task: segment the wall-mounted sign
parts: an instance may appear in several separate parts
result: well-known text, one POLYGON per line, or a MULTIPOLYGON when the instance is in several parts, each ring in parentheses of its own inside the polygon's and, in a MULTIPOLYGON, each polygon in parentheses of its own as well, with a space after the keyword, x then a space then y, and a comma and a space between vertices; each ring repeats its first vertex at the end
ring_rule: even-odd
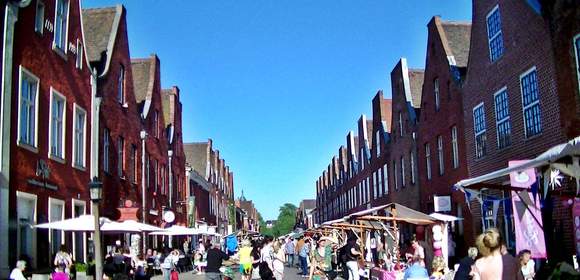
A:
POLYGON ((446 212, 451 211, 451 197, 449 196, 434 196, 434 211, 437 212, 446 212))
POLYGON ((169 210, 167 211, 163 214, 163 218, 165 222, 170 223, 172 223, 175 219, 175 214, 173 213, 174 212, 169 210))

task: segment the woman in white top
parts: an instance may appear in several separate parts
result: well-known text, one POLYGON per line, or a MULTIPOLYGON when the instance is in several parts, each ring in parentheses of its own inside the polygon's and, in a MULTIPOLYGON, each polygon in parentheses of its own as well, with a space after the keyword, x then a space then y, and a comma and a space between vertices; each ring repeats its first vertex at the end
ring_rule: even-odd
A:
POLYGON ((10 274, 9 279, 16 280, 28 280, 24 277, 23 272, 26 267, 26 261, 20 260, 21 261, 17 261, 16 266, 12 271, 10 274))

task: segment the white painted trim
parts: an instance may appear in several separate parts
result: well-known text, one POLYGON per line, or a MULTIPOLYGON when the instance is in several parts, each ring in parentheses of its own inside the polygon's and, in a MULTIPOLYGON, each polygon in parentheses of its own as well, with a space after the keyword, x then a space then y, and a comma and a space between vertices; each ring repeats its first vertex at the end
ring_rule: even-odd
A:
POLYGON ((17 130, 17 145, 21 147, 25 148, 34 152, 38 152, 38 120, 40 85, 40 79, 35 75, 20 64, 19 69, 18 100, 17 105, 18 103, 17 130), (23 75, 27 76, 33 80, 35 80, 37 84, 36 88, 35 101, 35 128, 34 135, 33 144, 23 143, 20 142, 21 137, 20 133, 21 121, 20 117, 21 113, 22 87, 23 75))
MULTIPOLYGON (((490 45, 492 40, 499 36, 503 33, 501 28, 501 26, 499 31, 490 38, 488 22, 489 17, 494 13, 494 12, 499 10, 499 4, 498 4, 486 15, 486 19, 485 23, 486 27, 487 43, 489 55, 489 58, 492 63, 496 61, 499 57, 494 60, 492 60, 492 56, 491 49, 490 45)), ((501 13, 500 16, 500 21, 501 19, 501 13)), ((503 55, 503 50, 502 53, 503 55)))
MULTIPOLYGON (((48 199, 48 212, 47 214, 48 218, 48 222, 52 222, 59 221, 59 220, 52 221, 54 220, 50 219, 52 218, 51 212, 53 205, 58 205, 62 206, 62 211, 61 218, 60 220, 64 220, 65 218, 65 201, 61 200, 50 197, 48 199)), ((49 247, 50 255, 48 256, 52 256, 52 255, 57 252, 52 252, 53 240, 52 230, 49 230, 49 247)), ((60 245, 65 243, 65 236, 64 231, 60 230, 61 240, 61 244, 58 245, 60 245)))
MULTIPOLYGON (((87 204, 85 201, 72 198, 71 201, 71 218, 75 218, 75 206, 82 206, 83 208, 83 214, 87 214, 87 204)), ((80 259, 76 255, 76 235, 73 231, 72 238, 72 248, 73 258, 76 260, 80 259)), ((87 257, 87 240, 86 233, 83 233, 83 253, 85 261, 86 263, 87 257)))
POLYGON ((452 149, 453 161, 453 168, 458 168, 460 163, 459 158, 458 139, 458 134, 457 125, 453 125, 451 128, 452 149))
MULTIPOLYGON (((17 244, 17 255, 22 255, 20 244, 21 244, 20 235, 20 228, 18 212, 18 199, 21 198, 27 200, 33 201, 34 205, 33 215, 33 219, 32 224, 35 225, 37 224, 38 210, 38 200, 37 195, 19 191, 16 191, 17 203, 16 210, 17 236, 16 240, 17 244)), ((32 227, 32 238, 31 242, 32 246, 32 252, 33 256, 37 256, 37 240, 36 236, 37 231, 32 227)), ((32 265, 35 266, 36 262, 36 258, 33 258, 32 265)))
POLYGON ((52 44, 53 50, 57 51, 61 51, 65 56, 65 58, 68 51, 68 37, 70 21, 70 4, 71 0, 55 0, 54 17, 54 23, 55 29, 53 33, 53 37, 52 44), (58 2, 60 1, 67 1, 67 10, 66 21, 65 34, 63 34, 65 42, 64 43, 63 49, 58 48, 57 45, 55 33, 56 33, 56 27, 58 7, 58 2))
MULTIPOLYGON (((496 135, 496 145, 499 150, 499 145, 500 141, 499 140, 499 125, 506 121, 509 122, 511 118, 510 116, 509 109, 509 93, 507 92, 507 88, 508 87, 504 86, 493 94, 494 108, 495 123, 496 135), (507 103, 507 107, 508 113, 507 117, 503 118, 504 119, 499 120, 497 114, 497 109, 496 96, 504 92, 505 92, 507 97, 506 99, 507 103)), ((511 123, 510 125, 510 138, 511 136, 511 123)))
POLYGON ((440 176, 444 175, 445 170, 444 159, 444 146, 443 139, 442 135, 438 135, 437 138, 437 145, 438 165, 438 172, 440 176))
POLYGON ((75 59, 75 67, 80 70, 82 70, 83 69, 84 45, 80 39, 77 39, 76 45, 77 53, 75 59), (80 62, 79 60, 80 58, 80 62))
POLYGON ((576 65, 577 74, 578 90, 578 94, 580 94, 580 56, 579 58, 580 49, 577 48, 576 41, 580 40, 580 33, 579 33, 575 36, 574 37, 572 42, 575 53, 574 51, 574 53, 576 65))
POLYGON ((66 141, 66 121, 67 101, 65 96, 56 90, 52 87, 50 87, 50 94, 49 117, 49 123, 48 156, 49 158, 62 163, 66 162, 66 149, 65 145, 66 141), (57 157, 56 155, 52 155, 51 151, 52 141, 52 115, 54 96, 56 95, 64 100, 63 113, 63 121, 62 119, 63 124, 62 128, 63 132, 62 139, 62 158, 57 157))
POLYGON ((432 179, 432 175, 431 156, 430 145, 428 142, 424 144, 425 154, 425 159, 427 175, 427 179, 430 180, 432 179))
MULTIPOLYGON (((535 65, 520 75, 519 78, 520 97, 522 106, 522 116, 524 123, 524 136, 526 140, 528 138, 526 118, 525 117, 525 113, 526 109, 527 109, 538 104, 541 98, 540 93, 540 91, 538 79, 538 73, 535 65), (530 104, 526 105, 524 105, 524 95, 522 84, 522 79, 534 71, 536 72, 536 78, 538 93, 538 99, 530 104)), ((538 134, 534 135, 535 136, 541 134, 541 130, 538 134)), ((541 106, 540 109, 541 111, 541 106)), ((541 126, 540 129, 542 128, 541 126)))
POLYGON ((123 13, 123 7, 121 4, 117 4, 115 8, 116 8, 116 11, 112 26, 111 35, 110 33, 109 41, 107 45, 107 60, 103 71, 100 75, 99 77, 104 77, 108 72, 110 68, 110 65, 112 57, 112 53, 114 48, 118 30, 119 28, 120 21, 123 13))
POLYGON ((87 125, 88 115, 86 110, 81 107, 76 103, 73 103, 73 126, 72 133, 73 137, 72 146, 72 159, 71 163, 72 167, 77 168, 84 170, 86 169, 86 165, 87 159, 86 155, 87 147, 86 143, 87 135, 87 125), (82 162, 80 166, 76 163, 77 160, 75 154, 76 133, 77 119, 77 112, 81 112, 84 113, 83 137, 82 141, 83 149, 83 158, 82 162))

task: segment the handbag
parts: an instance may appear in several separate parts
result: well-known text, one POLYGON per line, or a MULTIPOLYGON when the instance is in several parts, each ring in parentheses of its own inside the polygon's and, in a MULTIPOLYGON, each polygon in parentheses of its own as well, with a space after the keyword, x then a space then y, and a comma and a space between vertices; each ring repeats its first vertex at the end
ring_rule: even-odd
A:
POLYGON ((258 279, 262 278, 260 276, 260 271, 259 266, 256 266, 256 267, 252 269, 252 272, 251 279, 258 279))
POLYGON ((170 274, 170 280, 179 280, 179 275, 177 271, 173 270, 172 270, 170 274))
POLYGON ((259 272, 260 278, 265 279, 270 279, 273 277, 273 273, 268 264, 266 261, 264 261, 260 263, 259 268, 259 272))

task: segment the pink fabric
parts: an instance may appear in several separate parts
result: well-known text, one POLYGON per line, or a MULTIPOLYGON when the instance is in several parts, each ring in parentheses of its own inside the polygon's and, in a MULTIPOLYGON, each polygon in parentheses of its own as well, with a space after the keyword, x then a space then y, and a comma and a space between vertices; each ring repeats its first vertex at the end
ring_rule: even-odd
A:
POLYGON ((542 229, 543 225, 539 202, 539 198, 537 196, 535 202, 532 194, 527 192, 520 192, 519 197, 516 192, 512 191, 512 195, 513 213, 515 226, 516 248, 516 252, 526 249, 530 250, 532 258, 546 258, 547 256, 546 248, 545 244, 544 233, 542 229), (528 205, 523 201, 521 200, 520 196, 529 196, 529 201, 533 201, 534 205, 528 205))
POLYGON ((69 280, 69 279, 68 275, 64 272, 55 272, 53 273, 52 274, 52 280, 69 280))

